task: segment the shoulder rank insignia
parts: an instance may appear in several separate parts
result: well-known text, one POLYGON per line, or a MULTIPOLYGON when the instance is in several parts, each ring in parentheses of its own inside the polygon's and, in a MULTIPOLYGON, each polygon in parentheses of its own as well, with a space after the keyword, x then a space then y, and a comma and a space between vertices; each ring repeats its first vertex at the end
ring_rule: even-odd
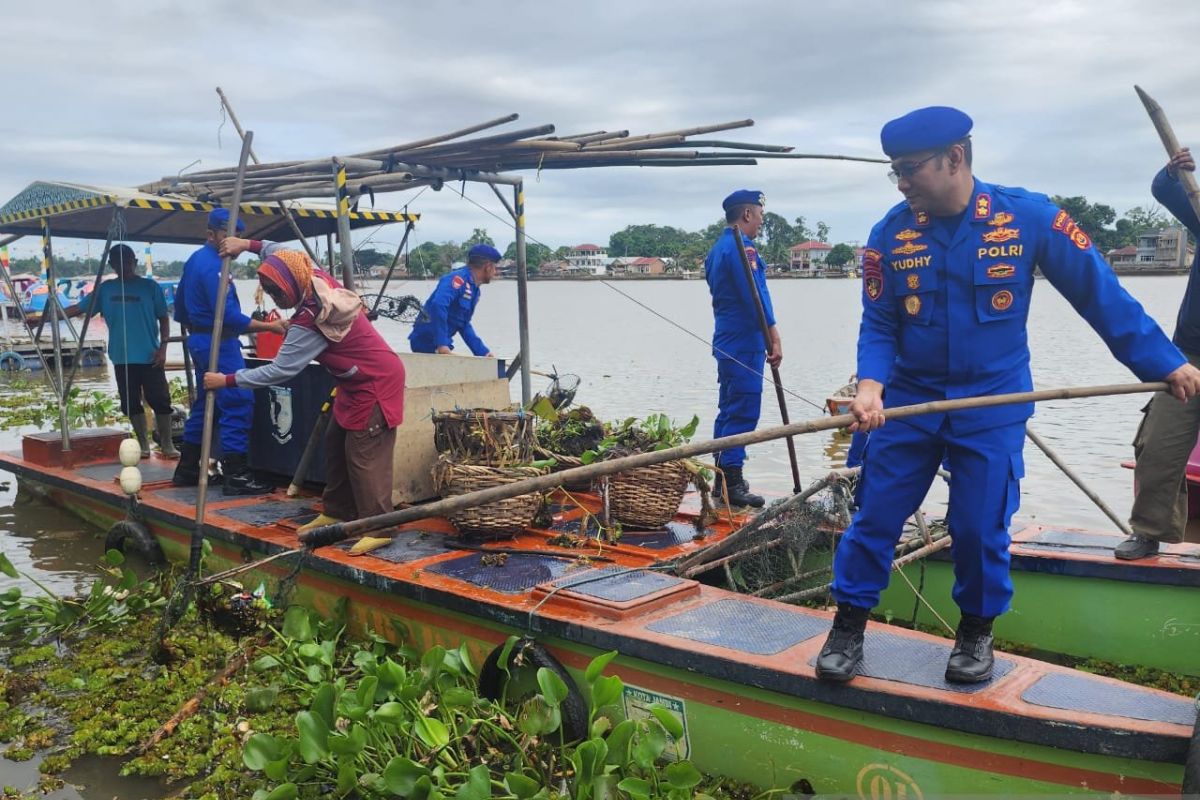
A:
POLYGON ((928 245, 915 243, 910 241, 898 247, 892 249, 891 252, 894 255, 911 255, 928 249, 928 245))
POLYGON ((1015 274, 1016 270, 1014 265, 1003 263, 999 263, 988 267, 986 270, 986 277, 993 279, 1000 279, 1010 277, 1015 274))
POLYGON ((1008 310, 1011 306, 1013 302, 1013 295, 1011 291, 1007 290, 1002 290, 995 293, 991 300, 991 304, 994 310, 1002 312, 1008 310))
POLYGON ((920 297, 917 295, 910 295, 905 298, 905 309, 910 316, 914 316, 920 313, 922 303, 920 297))
POLYGON ((916 227, 921 228, 928 227, 930 223, 930 217, 928 213, 924 211, 917 211, 915 214, 915 223, 916 227))
POLYGON ((895 234, 895 239, 907 242, 923 237, 923 233, 907 228, 895 234))
POLYGON ((864 269, 863 273, 864 283, 864 289, 869 299, 875 302, 881 296, 883 285, 883 276, 881 264, 882 254, 876 250, 869 248, 864 251, 864 269))
POLYGON ((1003 227, 1014 220, 1014 216, 1008 212, 998 212, 988 223, 988 225, 998 227, 1003 227))
POLYGON ((986 193, 980 193, 975 197, 974 212, 973 216, 975 220, 980 220, 988 218, 991 214, 992 202, 990 195, 986 193))
POLYGON ((909 274, 906 279, 906 284, 908 288, 914 290, 919 288, 920 284, 920 278, 918 274, 909 274))
POLYGON ((986 231, 982 234, 983 241, 989 243, 1003 243, 1020 237, 1020 230, 1016 228, 999 227, 994 230, 986 231))

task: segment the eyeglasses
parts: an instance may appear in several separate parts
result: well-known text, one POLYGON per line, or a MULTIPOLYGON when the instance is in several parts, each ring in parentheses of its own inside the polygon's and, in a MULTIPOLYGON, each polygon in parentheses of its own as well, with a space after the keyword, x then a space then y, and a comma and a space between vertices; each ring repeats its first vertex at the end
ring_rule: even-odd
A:
POLYGON ((902 178, 907 179, 912 177, 928 162, 941 154, 945 151, 940 150, 925 158, 915 162, 904 164, 894 164, 892 168, 888 173, 888 177, 894 184, 898 184, 902 178))

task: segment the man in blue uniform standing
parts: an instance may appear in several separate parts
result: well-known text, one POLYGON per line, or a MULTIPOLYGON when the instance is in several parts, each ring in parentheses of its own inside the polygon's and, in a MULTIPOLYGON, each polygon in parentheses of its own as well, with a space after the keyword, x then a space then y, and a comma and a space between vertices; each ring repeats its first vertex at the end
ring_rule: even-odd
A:
MULTIPOLYGON (((197 393, 185 425, 180 460, 173 477, 173 484, 181 486, 197 485, 199 479, 201 443, 203 438, 205 395, 202 376, 208 369, 222 261, 218 249, 226 234, 229 217, 228 209, 216 208, 208 216, 205 244, 186 261, 175 295, 175 320, 189 329, 187 344, 196 372, 197 393)), ((273 487, 255 479, 248 466, 249 433, 253 411, 253 394, 251 390, 233 388, 216 394, 214 419, 219 431, 222 452, 223 494, 227 496, 267 494, 273 487)), ((284 332, 284 323, 252 320, 242 312, 235 287, 231 281, 226 296, 218 358, 218 371, 229 375, 245 367, 239 339, 243 333, 262 331, 284 332)), ((239 219, 236 230, 245 230, 239 219)))
MULTIPOLYGON (((714 439, 756 429, 760 417, 764 363, 778 366, 782 359, 782 347, 765 278, 765 264, 756 252, 753 241, 762 227, 765 198, 760 191, 739 189, 722 201, 728 226, 708 254, 705 263, 705 275, 710 291, 715 322, 712 350, 717 366, 719 390, 718 413, 714 423, 714 439), (741 236, 752 271, 754 286, 749 285, 734 236, 741 236), (764 341, 754 293, 760 296, 769 331, 769 341, 764 341)), ((753 493, 744 477, 745 448, 732 448, 717 455, 718 473, 714 491, 718 497, 727 497, 730 506, 763 507, 763 497, 753 493)))
MULTIPOLYGON (((1135 560, 1157 555, 1160 543, 1183 542, 1188 516, 1188 486, 1186 476, 1188 461, 1200 433, 1200 398, 1181 404, 1161 393, 1154 396, 1134 442, 1136 459, 1134 480, 1137 490, 1129 520, 1134 535, 1116 547, 1114 556, 1123 560, 1135 560)), ((1200 220, 1192 208, 1180 176, 1180 170, 1195 172, 1196 163, 1188 148, 1182 148, 1152 180, 1152 195, 1196 237, 1200 238, 1200 220)), ((1185 294, 1179 310, 1173 340, 1193 365, 1200 365, 1200 255, 1199 251, 1192 264, 1185 294)))
POLYGON ((891 176, 905 197, 872 230, 864 258, 862 316, 858 345, 858 392, 851 408, 857 430, 871 431, 860 508, 836 550, 832 591, 838 606, 833 628, 818 658, 816 675, 829 681, 850 681, 861 663, 865 620, 889 580, 893 553, 903 525, 924 498, 945 453, 952 474, 947 522, 953 537, 955 576, 953 596, 962 613, 946 672, 947 681, 969 683, 988 680, 993 672, 991 621, 1008 610, 1013 588, 1009 577, 1008 524, 1018 506, 1025 424, 1034 411, 1029 403, 906 418, 884 426, 887 407, 937 400, 1025 391, 1032 389, 1026 328, 1035 265, 1102 338, 1114 355, 1143 381, 1167 380, 1175 396, 1183 401, 1200 391, 1200 375, 1120 284, 1084 231, 1042 194, 983 183, 971 175, 970 117, 954 108, 934 107, 918 110, 885 124, 881 135, 883 150, 892 160, 891 176))
POLYGON ((492 353, 472 328, 471 319, 481 296, 480 286, 490 283, 495 276, 500 254, 493 246, 481 244, 472 247, 468 254, 468 265, 449 272, 440 279, 434 291, 425 303, 423 318, 414 325, 409 337, 412 351, 418 353, 431 353, 448 354, 452 352, 454 335, 460 335, 474 356, 491 357, 492 353))

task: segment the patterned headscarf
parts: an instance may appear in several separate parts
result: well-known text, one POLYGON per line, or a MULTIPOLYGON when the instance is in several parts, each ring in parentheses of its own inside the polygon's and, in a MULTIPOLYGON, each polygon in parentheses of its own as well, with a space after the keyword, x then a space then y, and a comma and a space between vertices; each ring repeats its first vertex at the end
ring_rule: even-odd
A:
POLYGON ((263 260, 258 270, 259 277, 267 279, 280 289, 280 305, 284 308, 293 308, 301 304, 311 293, 314 266, 306 253, 293 250, 277 250, 263 260))

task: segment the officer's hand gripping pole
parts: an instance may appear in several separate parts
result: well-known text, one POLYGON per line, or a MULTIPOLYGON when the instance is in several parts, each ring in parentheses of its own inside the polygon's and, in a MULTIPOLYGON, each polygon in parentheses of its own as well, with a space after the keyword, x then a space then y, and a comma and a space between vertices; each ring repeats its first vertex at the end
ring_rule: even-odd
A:
MULTIPOLYGON (((771 336, 762 301, 742 238, 740 229, 735 223, 732 228, 734 238, 751 295, 754 299, 757 314, 766 350, 769 354, 771 350, 771 336)), ((771 371, 781 415, 781 421, 785 426, 789 424, 789 417, 778 367, 772 363, 771 371)), ((794 486, 792 491, 798 495, 802 490, 793 437, 788 436, 786 440, 794 486)))
MULTIPOLYGON (((822 417, 681 446, 587 465, 365 518, 315 528, 299 537, 302 544, 310 550, 357 536, 432 517, 446 516, 470 508, 530 493, 550 491, 566 483, 601 477, 628 470, 793 436, 847 427, 857 421, 852 414, 822 417)), ((901 419, 920 415, 1034 402, 1167 391, 1170 387, 1164 382, 1153 382, 1044 390, 929 402, 886 409, 885 420, 901 419)), ((718 548, 727 539, 712 545, 718 548)))

